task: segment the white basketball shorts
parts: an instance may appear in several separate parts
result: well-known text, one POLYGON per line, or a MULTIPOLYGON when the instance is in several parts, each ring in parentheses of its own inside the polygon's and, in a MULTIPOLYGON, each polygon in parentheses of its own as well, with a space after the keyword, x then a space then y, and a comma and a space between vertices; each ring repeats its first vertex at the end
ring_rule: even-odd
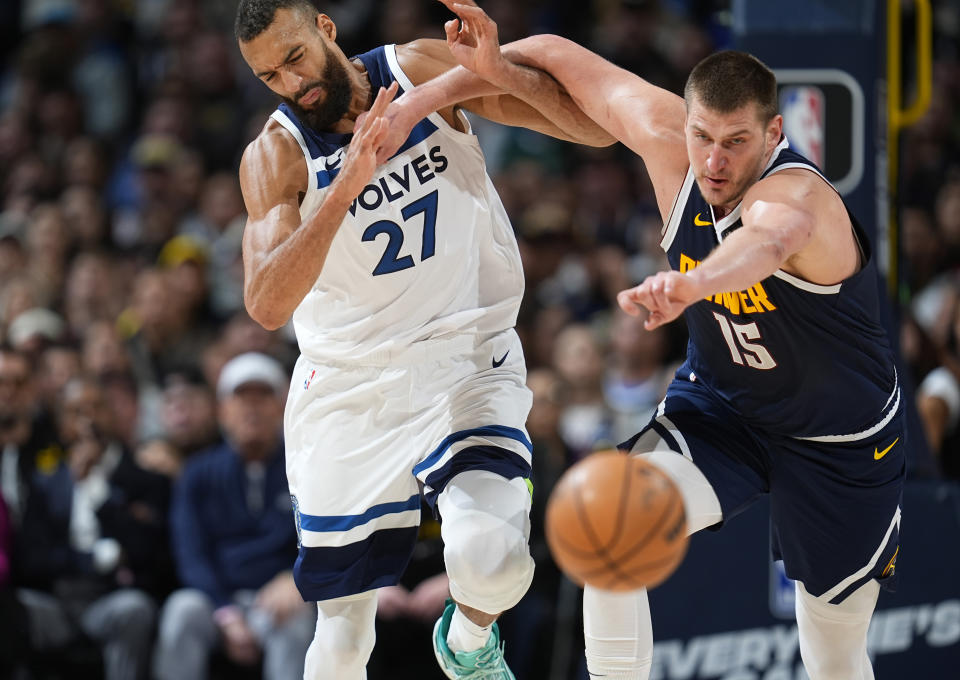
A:
POLYGON ((351 595, 396 583, 410 559, 419 526, 421 495, 434 510, 437 496, 458 472, 477 469, 492 471, 508 479, 529 478, 532 447, 524 427, 531 403, 522 348, 513 329, 492 335, 461 335, 449 340, 432 341, 376 358, 383 364, 314 363, 302 355, 294 370, 285 415, 286 467, 301 547, 293 572, 304 600, 317 601, 351 595))

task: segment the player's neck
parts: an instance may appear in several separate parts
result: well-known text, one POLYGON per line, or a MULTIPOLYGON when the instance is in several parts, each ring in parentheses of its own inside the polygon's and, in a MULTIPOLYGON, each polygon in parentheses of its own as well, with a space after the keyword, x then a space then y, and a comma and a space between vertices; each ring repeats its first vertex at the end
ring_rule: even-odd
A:
POLYGON ((374 98, 374 90, 367 71, 364 65, 358 58, 350 62, 355 70, 350 72, 352 96, 350 106, 345 115, 334 127, 334 132, 352 133, 357 117, 371 108, 374 98))

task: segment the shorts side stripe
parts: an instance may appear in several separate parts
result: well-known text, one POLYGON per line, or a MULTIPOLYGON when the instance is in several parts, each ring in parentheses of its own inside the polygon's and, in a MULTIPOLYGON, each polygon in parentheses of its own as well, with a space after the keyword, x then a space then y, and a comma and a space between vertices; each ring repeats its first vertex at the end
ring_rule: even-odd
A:
POLYGON ((349 530, 367 523, 373 519, 386 515, 399 513, 418 509, 420 505, 419 495, 416 494, 404 501, 385 503, 373 506, 361 514, 351 515, 343 515, 321 516, 300 514, 301 529, 308 531, 319 532, 341 532, 349 530))
POLYGON ((365 524, 340 532, 318 532, 301 529, 301 545, 306 548, 337 547, 345 546, 363 541, 380 532, 388 530, 416 527, 420 524, 420 508, 418 503, 418 508, 398 513, 393 513, 374 518, 365 524))
POLYGON ((865 581, 871 572, 875 567, 881 555, 887 546, 892 533, 895 528, 899 530, 901 511, 899 505, 884 536, 877 549, 867 564, 818 597, 818 599, 831 602, 856 582, 861 580, 865 581))
POLYGON ((504 438, 513 440, 520 443, 532 455, 532 444, 522 430, 502 425, 493 425, 459 431, 449 435, 422 461, 413 468, 414 474, 419 476, 421 472, 437 465, 443 458, 446 452, 453 444, 472 437, 495 438, 504 438))
POLYGON ((681 454, 689 460, 692 460, 692 455, 688 445, 680 430, 665 416, 661 415, 656 417, 656 424, 660 426, 659 428, 655 427, 662 437, 666 433, 675 443, 681 454))

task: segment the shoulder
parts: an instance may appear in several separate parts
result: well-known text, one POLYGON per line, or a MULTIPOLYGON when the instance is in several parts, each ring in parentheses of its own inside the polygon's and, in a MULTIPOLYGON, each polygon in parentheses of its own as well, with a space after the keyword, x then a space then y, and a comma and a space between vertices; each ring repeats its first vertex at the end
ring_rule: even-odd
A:
POLYGON ((747 192, 744 197, 743 205, 745 212, 759 202, 772 202, 795 206, 812 212, 823 201, 829 202, 831 198, 840 199, 833 187, 812 168, 789 168, 775 172, 757 181, 747 192))
POLYGON ((242 190, 247 201, 255 198, 269 200, 305 192, 308 186, 308 179, 306 161, 299 143, 290 132, 271 117, 257 137, 248 144, 243 153, 240 164, 239 175, 242 190))
POLYGON ((396 45, 397 61, 404 72, 414 85, 419 85, 438 76, 457 64, 444 41, 433 39, 420 39, 409 43, 396 45))
POLYGON ((261 131, 246 147, 243 153, 240 166, 241 174, 246 170, 255 172, 273 166, 285 167, 283 161, 302 156, 302 151, 297 140, 284 126, 274 119, 270 117, 261 131))

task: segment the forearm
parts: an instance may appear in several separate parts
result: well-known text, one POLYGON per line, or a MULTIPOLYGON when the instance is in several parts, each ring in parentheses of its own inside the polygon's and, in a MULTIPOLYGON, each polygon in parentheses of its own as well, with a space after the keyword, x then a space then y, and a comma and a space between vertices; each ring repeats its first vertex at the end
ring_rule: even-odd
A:
POLYGON ((604 94, 604 66, 613 67, 603 58, 567 39, 552 35, 536 35, 505 45, 502 50, 504 57, 515 66, 528 69, 503 69, 495 82, 539 110, 547 111, 549 106, 555 106, 554 95, 548 88, 533 86, 528 78, 522 75, 524 71, 542 72, 561 89, 579 111, 606 128, 604 121, 604 112, 609 109, 609 102, 604 94))
POLYGON ((281 243, 259 258, 256 263, 248 268, 244 293, 246 307, 252 318, 271 331, 285 324, 319 277, 331 245, 353 199, 341 190, 336 180, 318 209, 308 217, 281 243))
POLYGON ((462 66, 456 66, 441 75, 419 85, 399 98, 396 103, 407 108, 412 119, 419 120, 436 111, 470 100, 503 93, 503 89, 487 81, 462 66))
POLYGON ((788 253, 780 239, 770 232, 758 231, 749 232, 744 228, 730 234, 697 268, 687 272, 694 282, 699 293, 698 297, 706 297, 714 294, 745 290, 775 273, 787 259, 788 253))
MULTIPOLYGON (((517 65, 502 59, 496 72, 485 72, 479 75, 461 66, 457 66, 420 85, 400 98, 397 103, 406 108, 409 120, 419 120, 434 111, 458 105, 489 119, 510 125, 527 127, 561 139, 597 146, 604 146, 615 142, 614 138, 588 116, 550 75, 534 68, 517 65)), ((528 38, 508 45, 503 50, 509 50, 533 40, 528 38)))
POLYGON ((615 138, 587 114, 561 85, 558 81, 549 74, 536 68, 513 63, 511 56, 515 55, 519 59, 519 52, 514 48, 531 39, 526 39, 504 47, 504 66, 494 83, 509 96, 500 97, 498 102, 501 113, 499 118, 507 122, 516 120, 552 136, 583 144, 595 146, 607 146, 615 142, 615 138), (536 124, 541 119, 549 122, 550 127, 536 124))

